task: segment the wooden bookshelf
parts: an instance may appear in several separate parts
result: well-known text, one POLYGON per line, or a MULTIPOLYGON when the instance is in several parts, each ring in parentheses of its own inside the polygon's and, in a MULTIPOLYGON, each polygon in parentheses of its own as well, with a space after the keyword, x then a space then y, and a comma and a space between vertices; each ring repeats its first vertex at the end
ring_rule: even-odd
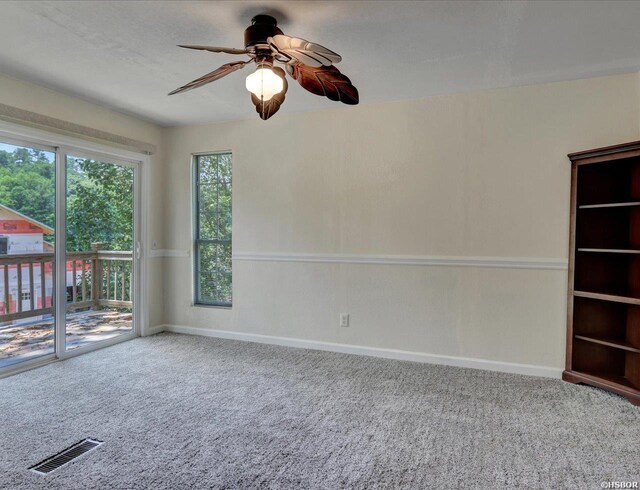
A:
POLYGON ((570 246, 566 365, 563 377, 566 381, 591 385, 626 396, 633 404, 640 405, 640 141, 627 144, 575 153, 569 155, 572 164, 570 246))

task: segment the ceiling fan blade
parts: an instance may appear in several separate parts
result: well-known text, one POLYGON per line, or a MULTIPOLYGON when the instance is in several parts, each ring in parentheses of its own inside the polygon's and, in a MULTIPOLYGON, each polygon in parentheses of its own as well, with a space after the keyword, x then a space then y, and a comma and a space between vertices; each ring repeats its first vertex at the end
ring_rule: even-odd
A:
POLYGON ((312 67, 329 66, 342 60, 341 56, 334 52, 318 44, 301 39, 279 34, 268 38, 267 41, 273 50, 289 59, 305 64, 312 67))
POLYGON ((288 83, 286 79, 284 70, 278 67, 273 67, 273 71, 283 79, 283 90, 266 101, 262 101, 255 95, 251 92, 251 99, 256 108, 256 112, 260 115, 261 119, 267 120, 277 112, 285 99, 285 95, 288 89, 288 83))
POLYGON ((178 45, 178 47, 189 49, 210 51, 211 52, 233 54, 246 54, 250 52, 246 49, 221 47, 198 45, 178 45))
POLYGON ((217 80, 227 75, 244 67, 244 66, 251 61, 238 61, 229 63, 223 65, 217 69, 169 93, 168 95, 172 95, 193 89, 217 80))
POLYGON ((357 88, 353 86, 349 78, 344 75, 334 66, 329 66, 311 67, 301 63, 295 63, 286 67, 293 78, 305 89, 314 94, 321 96, 325 96, 331 100, 338 101, 351 105, 356 105, 359 101, 359 94, 357 88))

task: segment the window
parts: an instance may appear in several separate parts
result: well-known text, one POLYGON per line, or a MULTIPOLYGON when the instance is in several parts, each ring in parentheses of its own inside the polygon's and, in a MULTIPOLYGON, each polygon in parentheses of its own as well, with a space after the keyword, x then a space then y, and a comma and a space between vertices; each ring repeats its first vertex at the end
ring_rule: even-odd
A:
POLYGON ((31 299, 31 295, 30 292, 25 292, 21 293, 21 300, 23 301, 27 301, 31 299))
POLYGON ((8 254, 8 237, 0 237, 0 255, 4 255, 8 254))
POLYGON ((195 304, 222 306, 231 306, 232 300, 232 159, 230 153, 213 153, 215 154, 196 155, 194 165, 194 195, 195 199, 194 214, 194 250, 195 304))

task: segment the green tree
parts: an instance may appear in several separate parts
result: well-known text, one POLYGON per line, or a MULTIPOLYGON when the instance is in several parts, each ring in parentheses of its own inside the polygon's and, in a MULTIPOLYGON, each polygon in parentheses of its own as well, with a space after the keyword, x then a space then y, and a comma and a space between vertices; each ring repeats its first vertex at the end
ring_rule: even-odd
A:
POLYGON ((55 223, 55 170, 53 162, 49 160, 44 152, 37 150, 30 150, 23 148, 17 148, 12 152, 0 151, 0 203, 47 225, 53 227, 55 223))
POLYGON ((67 165, 67 250, 72 251, 89 250, 92 242, 102 242, 106 250, 132 250, 133 228, 133 169, 87 159, 69 158, 67 165))
POLYGON ((198 269, 198 288, 200 295, 200 300, 211 303, 232 303, 232 230, 231 226, 232 188, 232 169, 231 154, 199 155, 197 163, 198 177, 197 195, 198 205, 198 239, 196 254, 198 269))
MULTIPOLYGON (((133 169, 97 161, 70 157, 67 163, 67 250, 72 251, 90 250, 91 242, 104 242, 104 249, 119 250, 132 250, 133 222, 133 169)), ((55 165, 52 153, 18 147, 12 151, 0 150, 0 203, 53 228, 55 224, 55 165)), ((46 240, 55 240, 51 235, 46 240)))

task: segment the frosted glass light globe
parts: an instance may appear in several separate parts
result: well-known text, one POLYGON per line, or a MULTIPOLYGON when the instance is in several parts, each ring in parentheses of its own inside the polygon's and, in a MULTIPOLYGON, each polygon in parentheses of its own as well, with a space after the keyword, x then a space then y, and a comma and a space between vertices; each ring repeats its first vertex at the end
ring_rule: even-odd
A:
POLYGON ((282 79, 269 68, 265 68, 259 67, 255 72, 249 75, 246 79, 246 87, 248 91, 252 93, 258 98, 267 101, 283 90, 284 85, 282 79))

